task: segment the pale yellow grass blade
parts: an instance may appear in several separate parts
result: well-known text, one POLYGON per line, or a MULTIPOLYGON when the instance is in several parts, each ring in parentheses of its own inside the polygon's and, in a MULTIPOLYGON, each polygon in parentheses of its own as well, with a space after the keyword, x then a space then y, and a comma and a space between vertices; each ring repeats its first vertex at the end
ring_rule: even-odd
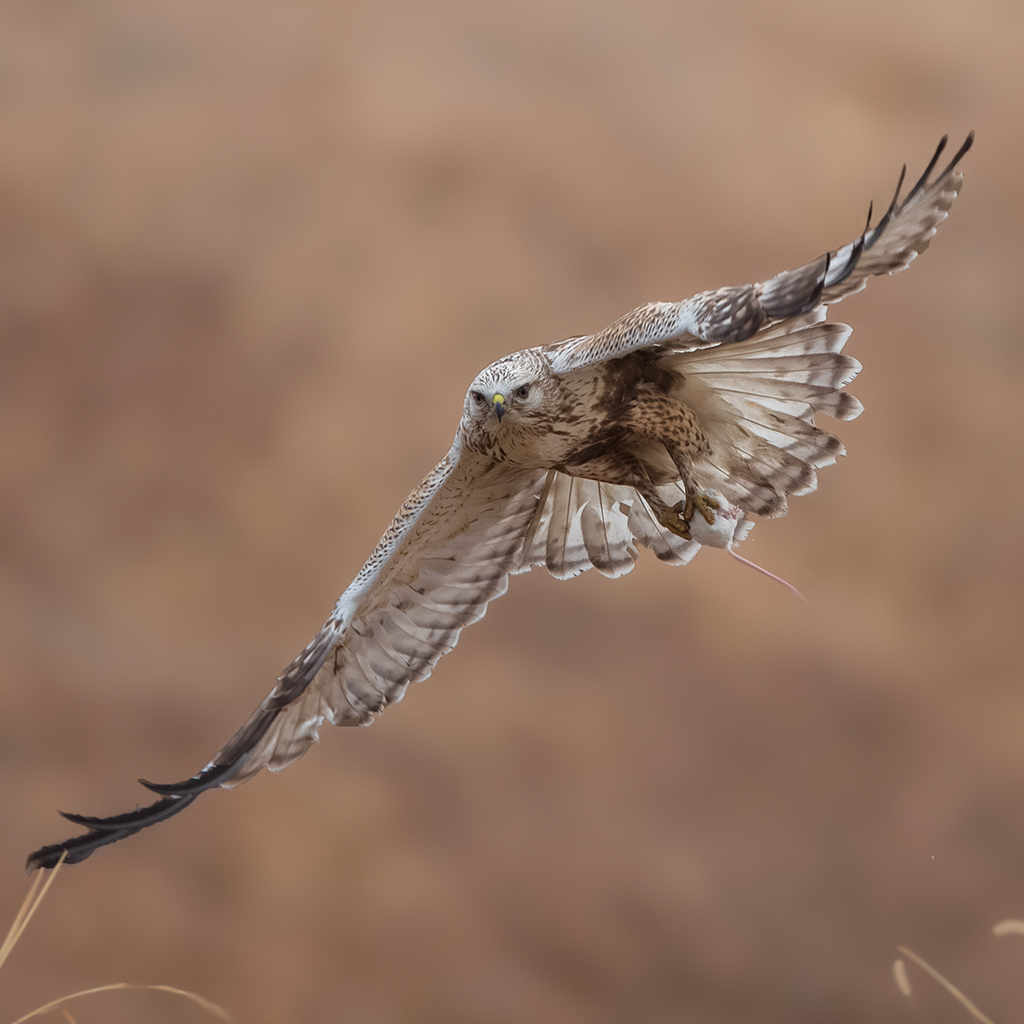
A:
POLYGON ((0 948, 0 966, 1 968, 21 936, 55 878, 67 854, 65 852, 52 870, 44 873, 38 871, 33 879, 28 893, 9 931, 0 948))
MULTIPOLYGON (((102 992, 127 989, 145 989, 166 992, 184 997, 192 1001, 214 1016, 234 1024, 234 1018, 223 1008, 195 993, 166 985, 136 984, 122 982, 79 991, 53 1001, 32 1011, 13 1023, 19 1024, 61 1007, 64 1003, 83 996, 102 992)), ((51 871, 35 873, 28 893, 6 937, 0 947, 0 968, 4 964, 53 882, 66 856, 66 852, 51 871)), ((76 1024, 65 1008, 61 1012, 69 1024, 76 1024)))
POLYGON ((957 988, 934 968, 914 952, 903 946, 897 947, 901 953, 912 961, 946 989, 974 1018, 984 1024, 995 1024, 985 1015, 957 988))
POLYGON ((234 1019, 226 1010, 195 993, 165 985, 151 985, 122 982, 97 987, 70 994, 38 1008, 18 1019, 12 1024, 21 1024, 33 1018, 49 1012, 59 1007, 64 1003, 83 996, 104 992, 129 989, 145 989, 168 992, 188 998, 216 1017, 234 1024, 234 1019))
POLYGON ((1024 935, 1024 920, 1009 919, 999 923, 992 928, 993 932, 996 936, 1000 937, 1011 934, 1015 934, 1024 935))
POLYGON ((912 990, 906 968, 905 962, 901 959, 896 959, 893 964, 893 974, 895 983, 901 994, 908 998, 912 997, 912 990))

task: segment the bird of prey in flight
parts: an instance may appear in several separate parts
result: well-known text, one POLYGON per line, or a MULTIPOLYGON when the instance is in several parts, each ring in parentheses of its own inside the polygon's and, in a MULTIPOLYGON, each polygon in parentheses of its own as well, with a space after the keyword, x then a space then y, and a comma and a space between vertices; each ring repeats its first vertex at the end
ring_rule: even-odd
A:
POLYGON ((903 172, 885 215, 852 242, 764 282, 703 292, 683 301, 644 304, 597 333, 520 351, 487 366, 469 385, 453 446, 406 500, 366 562, 316 635, 279 678, 271 692, 205 767, 181 784, 142 783, 159 797, 149 806, 106 818, 64 814, 87 832, 32 853, 27 868, 53 868, 64 854, 70 864, 181 811, 208 789, 240 785, 264 767, 280 771, 318 740, 321 724, 367 725, 388 705, 401 699, 409 683, 427 679, 439 658, 454 647, 463 628, 483 617, 489 602, 506 591, 509 576, 542 564, 559 579, 593 568, 611 578, 630 571, 642 545, 670 564, 685 564, 703 544, 732 549, 751 529, 750 515, 778 517, 787 511, 787 498, 814 490, 817 471, 844 452, 839 439, 815 423, 817 411, 846 421, 863 409, 844 388, 861 366, 841 351, 852 329, 826 320, 827 307, 864 287, 868 277, 901 271, 926 248, 959 192, 963 176, 956 167, 973 142, 972 132, 944 169, 935 173, 947 141, 944 137, 918 183, 901 199, 903 172))

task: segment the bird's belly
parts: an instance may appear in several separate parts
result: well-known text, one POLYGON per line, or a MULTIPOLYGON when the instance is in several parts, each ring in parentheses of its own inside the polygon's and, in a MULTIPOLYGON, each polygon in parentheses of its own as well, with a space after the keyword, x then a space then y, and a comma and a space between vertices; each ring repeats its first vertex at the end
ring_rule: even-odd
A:
POLYGON ((526 468, 558 470, 572 476, 584 477, 609 483, 633 484, 639 478, 658 484, 678 478, 678 472, 666 448, 661 444, 630 429, 603 423, 598 426, 592 425, 562 424, 543 431, 509 432, 501 441, 495 457, 504 462, 526 468))
POLYGON ((571 451, 563 461, 553 466, 569 475, 588 478, 608 483, 635 485, 639 480, 658 485, 677 479, 678 471, 668 452, 662 445, 628 432, 624 432, 613 437, 592 439, 571 451))

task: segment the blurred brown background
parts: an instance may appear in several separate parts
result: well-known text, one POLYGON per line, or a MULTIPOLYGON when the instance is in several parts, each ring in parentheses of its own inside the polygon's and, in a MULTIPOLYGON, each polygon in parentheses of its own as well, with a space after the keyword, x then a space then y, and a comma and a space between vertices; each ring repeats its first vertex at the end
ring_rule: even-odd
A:
MULTIPOLYGON (((0 979, 3 1020, 77 987, 130 979, 197 989, 247 1022, 844 1022, 967 1019, 964 1011, 917 973, 912 1003, 898 994, 889 971, 900 942, 931 960, 999 1022, 1021 1017, 1024 939, 992 937, 992 924, 1024 913, 1024 728, 1020 424, 1024 10, 1016 2, 700 4, 659 0, 384 3, 21 0, 0 7, 0 532, 0 919, 11 918, 24 893, 26 853, 72 833, 54 809, 114 814, 147 799, 134 777, 174 781, 194 772, 238 724, 323 619, 407 493, 448 446, 472 375, 504 352, 599 328, 638 303, 765 277, 855 236, 871 199, 886 203, 903 160, 916 177, 943 133, 979 132, 960 202, 921 262, 838 307, 866 369, 853 388, 868 412, 840 430, 851 454, 782 520, 759 525, 743 551, 802 587, 807 605, 714 550, 676 571, 646 556, 627 579, 522 577, 426 683, 370 730, 325 730, 324 742, 293 770, 205 798, 181 817, 64 872, 0 979)), ((208 1019, 169 996, 118 993, 71 1009, 78 1023, 208 1019)))

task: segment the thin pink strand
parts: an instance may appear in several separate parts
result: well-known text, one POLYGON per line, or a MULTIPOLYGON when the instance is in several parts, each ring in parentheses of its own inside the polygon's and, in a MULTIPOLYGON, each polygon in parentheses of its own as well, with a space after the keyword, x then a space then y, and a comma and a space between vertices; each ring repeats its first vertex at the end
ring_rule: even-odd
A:
POLYGON ((730 543, 727 547, 729 554, 744 564, 784 586, 801 601, 806 603, 806 599, 798 589, 787 581, 752 561, 738 554, 730 543))

